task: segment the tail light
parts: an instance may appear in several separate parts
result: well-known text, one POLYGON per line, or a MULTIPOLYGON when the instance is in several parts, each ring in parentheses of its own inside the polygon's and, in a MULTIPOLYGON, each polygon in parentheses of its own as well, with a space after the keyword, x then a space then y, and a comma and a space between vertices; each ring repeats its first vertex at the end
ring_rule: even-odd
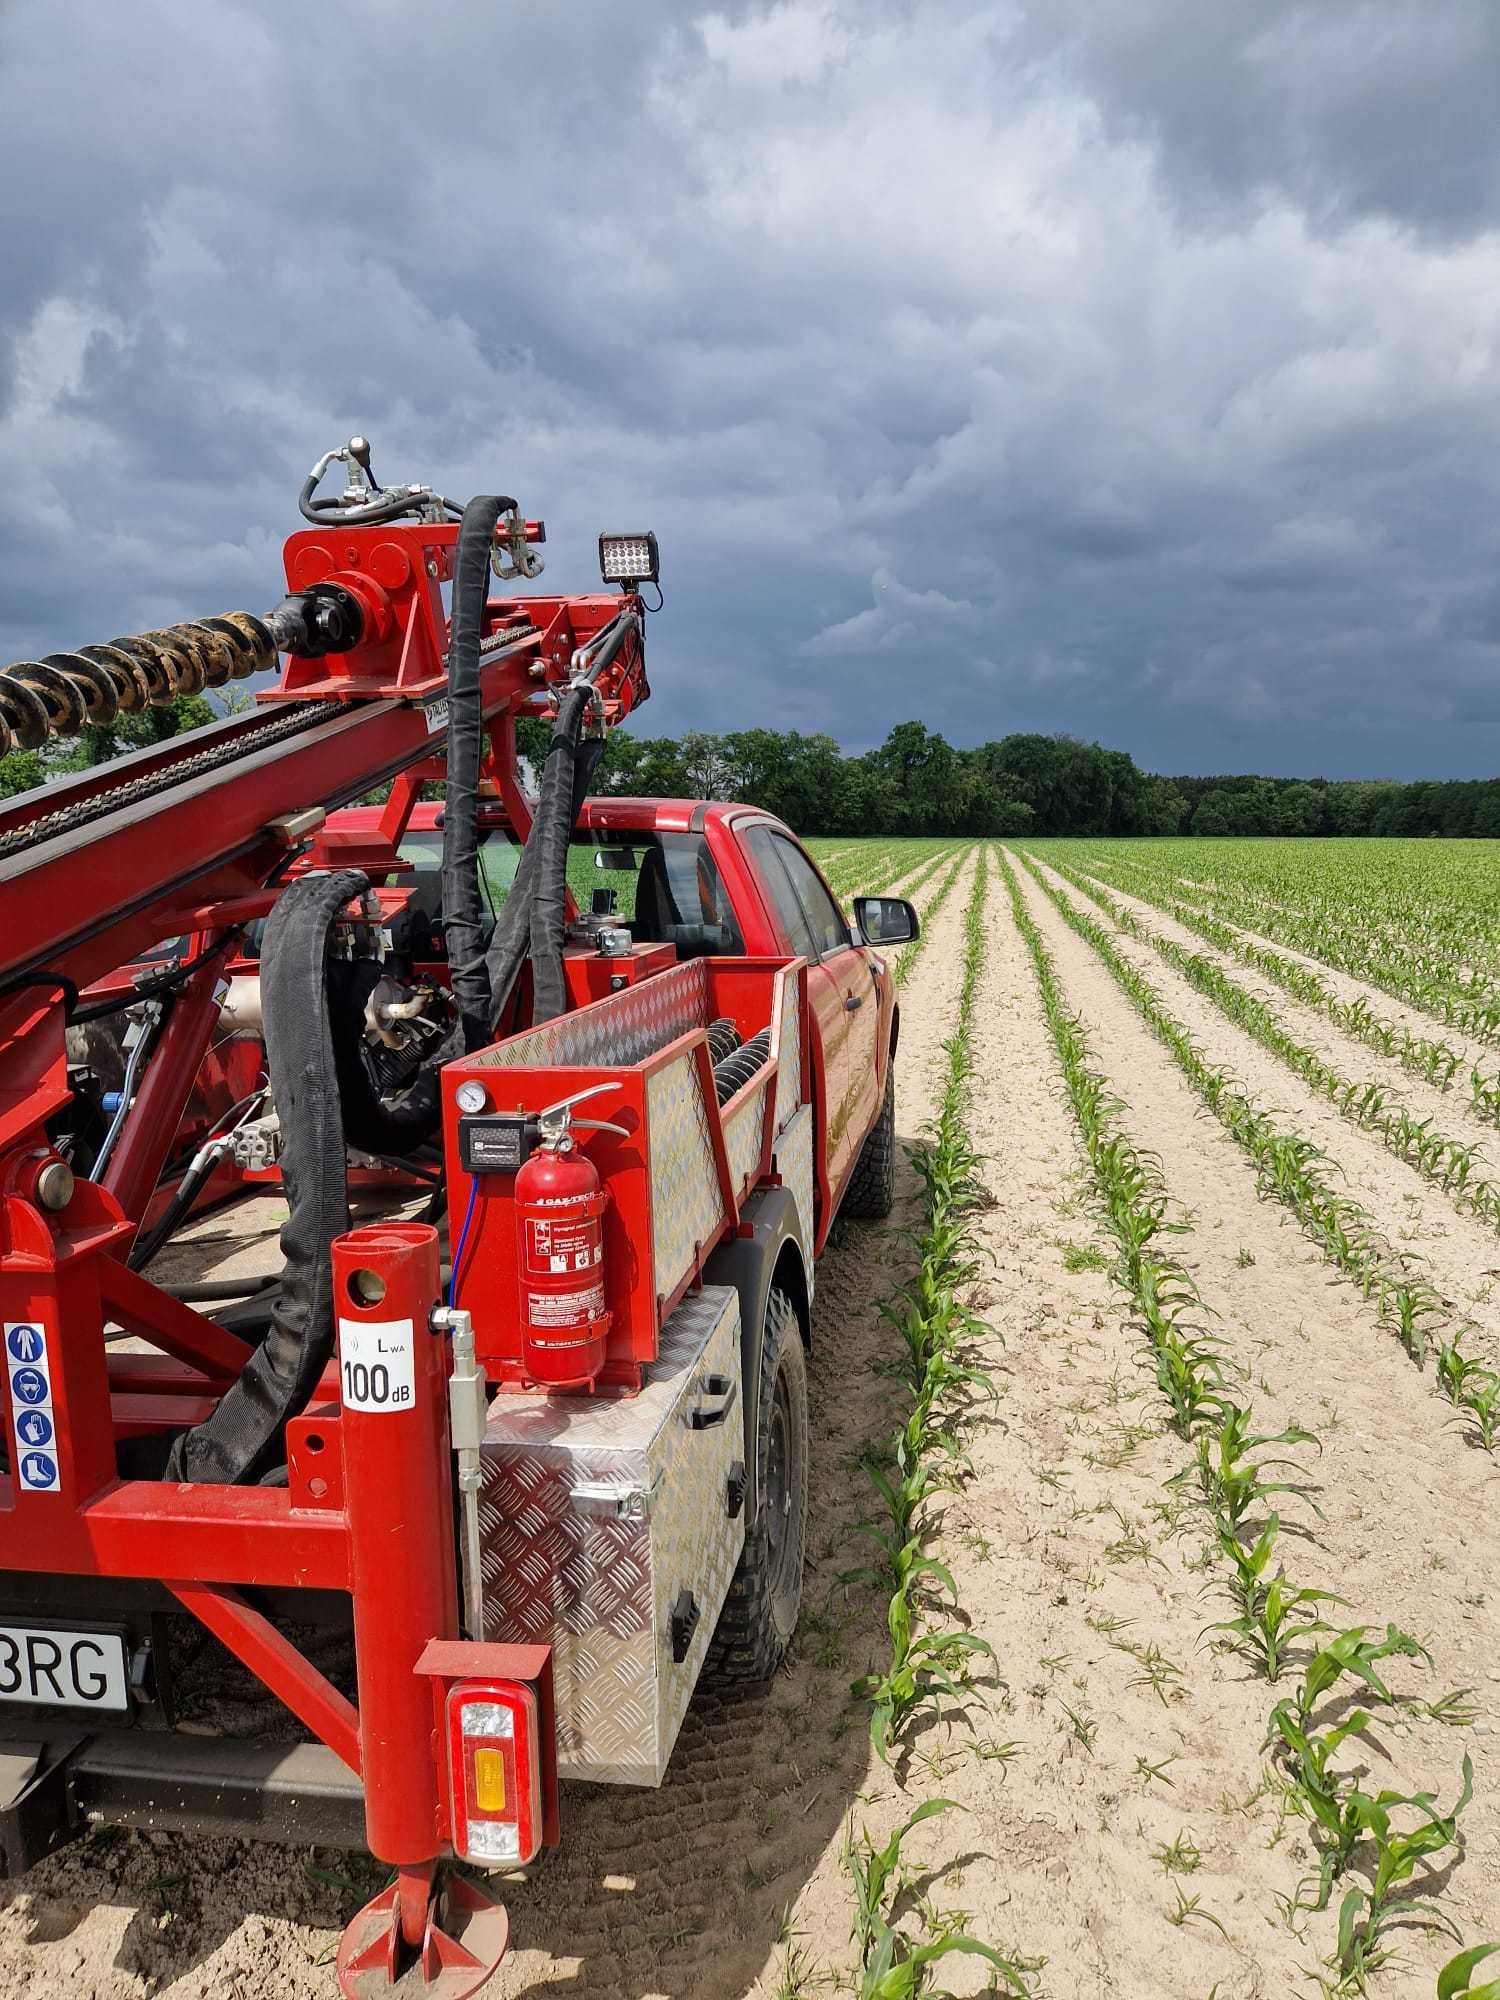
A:
POLYGON ((467 1681, 454 1685, 446 1698, 453 1846, 459 1857, 480 1866, 512 1866, 532 1861, 541 1846, 542 1832, 538 1702, 534 1690, 520 1683, 467 1681))

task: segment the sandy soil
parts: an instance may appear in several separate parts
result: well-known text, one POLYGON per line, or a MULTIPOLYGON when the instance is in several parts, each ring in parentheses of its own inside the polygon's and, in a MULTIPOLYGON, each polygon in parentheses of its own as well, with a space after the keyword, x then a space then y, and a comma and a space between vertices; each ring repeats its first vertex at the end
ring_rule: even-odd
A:
MULTIPOLYGON (((994 1202, 979 1223, 990 1264, 976 1299, 998 1400, 971 1436, 972 1474, 947 1504, 937 1551, 955 1570, 964 1616, 999 1652, 967 1722, 922 1731, 892 1772, 874 1759, 850 1681, 879 1656, 884 1607, 846 1574, 861 1558, 857 1523, 869 1511, 858 1456, 892 1419, 888 1332, 877 1304, 907 1273, 917 1189, 905 1167, 891 1225, 842 1227, 821 1271, 812 1377, 816 1491, 804 1623, 787 1670, 768 1693, 699 1699, 659 1793, 568 1788, 563 1849, 506 1888, 517 1943, 491 1992, 604 2000, 813 2000, 849 1965, 850 1892, 841 1857, 850 1820, 881 1836, 925 1796, 957 1802, 911 1837, 906 1903, 965 1913, 968 1930, 1015 1955, 1034 1993, 1055 2000, 1282 2000, 1319 1991, 1309 1974, 1333 1942, 1329 1913, 1287 1927, 1278 1910, 1308 1872, 1310 1847, 1265 1784, 1262 1748, 1273 1691, 1203 1634, 1226 1607, 1196 1511, 1165 1485, 1187 1455, 1168 1431, 1099 1235, 1025 948, 992 874, 970 1119, 994 1202)), ((1487 1935, 1500 1887, 1500 1809, 1491 1781, 1500 1663, 1491 1579, 1500 1553, 1493 1466, 1460 1441, 1402 1353, 1277 1206, 1258 1200, 1244 1156, 1199 1105, 1097 960, 1028 882, 1024 892, 1138 1144, 1155 1149, 1186 1226, 1178 1242, 1264 1430, 1298 1419, 1322 1439, 1307 1476, 1321 1514, 1287 1505, 1283 1547, 1296 1578, 1343 1594, 1343 1622, 1396 1620, 1430 1647, 1432 1668, 1400 1661, 1392 1681, 1412 1700, 1472 1687, 1473 1723, 1454 1729, 1404 1708, 1370 1740, 1374 1781, 1454 1795, 1462 1752, 1475 1756, 1476 1796, 1442 1904, 1472 1939, 1487 1935)), ((330 1996, 337 1928, 376 1881, 349 1858, 125 1836, 89 1841, 10 1887, 0 1911, 0 1994, 38 2000, 330 1996)), ((904 991, 897 1127, 910 1142, 933 1110, 941 1041, 953 1021, 970 863, 937 917, 904 991)), ((1392 2000, 1428 2000, 1444 1945, 1410 1933, 1371 1990, 1392 2000)), ((1335 1155, 1387 1202, 1409 1172, 1335 1119, 1335 1155)), ((978 1963, 953 1961, 940 1982, 961 1995, 987 1991, 978 1963)), ((1422 1246, 1444 1274, 1452 1235, 1430 1235, 1422 1246)), ((1239 1036, 1232 1050, 1241 1075, 1259 1052, 1239 1036)), ((1257 1078, 1286 1107, 1293 1079, 1257 1078)))

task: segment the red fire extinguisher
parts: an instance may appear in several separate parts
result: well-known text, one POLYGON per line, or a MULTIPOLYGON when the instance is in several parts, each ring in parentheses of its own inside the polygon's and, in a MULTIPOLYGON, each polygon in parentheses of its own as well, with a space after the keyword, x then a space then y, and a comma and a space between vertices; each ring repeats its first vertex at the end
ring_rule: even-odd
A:
MULTIPOLYGON (((611 1081, 578 1093, 538 1114, 538 1146, 517 1172, 514 1195, 517 1224, 522 1346, 526 1372, 534 1382, 552 1389, 590 1388, 603 1366, 610 1315, 605 1305, 602 1219, 610 1197, 594 1165, 578 1151, 571 1108, 583 1099, 621 1086, 611 1081)), ((623 1127, 579 1120, 579 1127, 625 1134, 623 1127)))

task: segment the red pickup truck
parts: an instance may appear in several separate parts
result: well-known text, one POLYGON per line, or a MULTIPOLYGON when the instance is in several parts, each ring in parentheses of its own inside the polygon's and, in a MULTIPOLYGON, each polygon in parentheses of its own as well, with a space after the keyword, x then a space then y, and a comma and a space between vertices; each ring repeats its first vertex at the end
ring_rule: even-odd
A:
MULTIPOLYGON (((703 1264, 703 1282, 734 1285, 739 1295, 741 1384, 748 1482, 746 1539, 707 1665, 721 1674, 764 1677, 773 1672, 793 1634, 800 1600, 807 1485, 806 1389, 801 1343, 810 1340, 814 1266, 835 1215, 876 1220, 890 1213, 894 1170, 894 1066, 900 1019, 891 972, 877 947, 916 938, 919 920, 909 901, 888 896, 857 898, 852 925, 801 842, 783 823, 759 809, 731 803, 599 796, 585 800, 571 844, 568 877, 579 912, 563 954, 576 1006, 600 990, 587 982, 613 932, 628 933, 631 976, 698 959, 806 960, 812 1213, 802 1217, 785 1184, 758 1187, 741 1206, 739 1232, 703 1264)), ((480 878, 491 917, 498 917, 522 852, 502 809, 481 807, 480 878)), ((440 905, 441 806, 416 806, 399 852, 416 867, 417 898, 436 916, 440 905)), ((357 832, 374 827, 379 809, 357 807, 336 815, 333 824, 357 832)))
MULTIPOLYGON (((896 994, 881 948, 917 936, 917 913, 899 897, 857 898, 852 925, 796 836, 766 812, 741 805, 601 796, 584 801, 569 841, 564 1011, 534 1027, 526 972, 492 1042, 442 1068, 441 1156, 413 1154, 447 1192, 449 1253, 404 1320, 396 1307, 401 1264, 375 1268, 383 1231, 364 1226, 334 1247, 339 1349, 260 1487, 283 1490, 288 1524, 346 1521, 355 1570, 354 1657, 328 1675, 367 1715, 395 1713, 431 1675, 451 1739, 438 1763, 402 1729, 367 1733, 362 1783, 320 1706, 296 1710, 326 1737, 288 1753, 282 1732, 232 1743, 175 1730, 184 1685, 172 1611, 188 1587, 116 1579, 96 1589, 0 1565, 0 1635, 26 1634, 26 1727, 66 1748, 0 1808, 0 1849, 13 1872, 90 1823, 114 1822, 359 1846, 400 1861, 391 1815, 445 1827, 446 1852, 477 1866, 513 1865, 557 1837, 556 1778, 658 1784, 700 1675, 763 1679, 775 1671, 798 1622, 806 1528, 809 1447, 804 1347, 812 1338, 816 1263, 835 1215, 881 1218, 893 1201, 896 994), (495 1684, 470 1670, 488 1659, 511 1660, 522 1692, 535 1681, 530 1801, 516 1766, 493 1794, 473 1776, 496 1746, 466 1735, 465 1716, 496 1714, 495 1684), (598 1233, 526 1206, 527 1166, 583 1155, 600 1184, 598 1233), (429 1322, 453 1334, 452 1377, 469 1385, 472 1428, 425 1409, 411 1331, 429 1322), (537 1359, 579 1299, 600 1359, 588 1376, 538 1393, 537 1359), (448 1566, 458 1574, 467 1651, 423 1646, 423 1579, 448 1566), (370 1527, 406 1426, 437 1485, 425 1521, 405 1487, 384 1530, 370 1527), (359 1583, 361 1541, 378 1549, 379 1588, 359 1583), (359 1605, 380 1602, 379 1640, 361 1633, 359 1605)), ((417 802, 380 867, 389 807, 336 809, 301 862, 300 880, 354 860, 375 886, 334 920, 329 973, 353 981, 333 1030, 360 1045, 375 1101, 400 1103, 402 1044, 446 1008, 440 869, 443 807, 417 802)), ((260 928, 252 923, 228 973, 220 1033, 178 1131, 177 1157, 209 1155, 215 1199, 278 1185, 277 1110, 264 1098, 260 928)), ((134 1261, 239 1338, 259 1339, 275 1306, 275 1280, 172 1243, 174 1196, 161 1194, 145 1216, 134 1261)), ((122 1091, 95 1091, 110 1051, 88 1036, 70 1049, 74 1159, 88 1161, 122 1091)), ((478 876, 489 921, 499 921, 524 851, 499 800, 480 798, 478 876)), ((202 1418, 214 1405, 201 1378, 168 1385, 157 1357, 115 1352, 111 1371, 202 1418)), ((299 1625, 347 1644, 350 1598, 329 1589, 297 1591, 299 1625)), ((375 1145, 348 1128, 351 1184, 410 1198, 375 1145)), ((142 1477, 124 1422, 151 1429, 123 1387, 115 1400, 122 1473, 142 1477)), ((249 1570, 272 1572, 274 1535, 249 1570)))

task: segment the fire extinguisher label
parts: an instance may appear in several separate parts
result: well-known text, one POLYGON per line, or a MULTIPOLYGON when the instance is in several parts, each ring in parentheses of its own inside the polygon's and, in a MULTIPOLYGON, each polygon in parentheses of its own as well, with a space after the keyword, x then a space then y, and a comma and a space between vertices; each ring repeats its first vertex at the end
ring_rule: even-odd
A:
POLYGON ((346 1408, 373 1413, 391 1413, 412 1407, 414 1396, 415 1364, 414 1322, 409 1318, 385 1323, 339 1319, 339 1345, 342 1400, 346 1408))
POLYGON ((592 1271, 602 1262, 602 1238, 597 1218, 565 1218, 527 1216, 525 1220, 526 1236, 526 1266, 528 1275, 557 1275, 592 1271))
POLYGON ((603 1318, 606 1311, 602 1284, 596 1284, 586 1289, 560 1294, 531 1294, 527 1300, 528 1320, 533 1327, 561 1328, 575 1328, 603 1318))

